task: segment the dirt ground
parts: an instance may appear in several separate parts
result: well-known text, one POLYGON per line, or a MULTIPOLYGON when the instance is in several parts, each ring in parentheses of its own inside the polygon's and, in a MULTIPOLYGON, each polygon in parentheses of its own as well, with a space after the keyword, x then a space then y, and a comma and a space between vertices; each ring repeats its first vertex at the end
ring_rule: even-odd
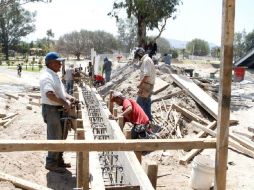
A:
MULTIPOLYGON (((34 86, 38 86, 39 77, 39 73, 29 73, 23 72, 22 78, 17 78, 15 71, 7 70, 0 67, 0 113, 19 113, 18 117, 12 124, 5 128, 0 126, 0 139, 31 139, 35 140, 40 139, 46 139, 46 126, 43 122, 41 115, 41 108, 37 106, 32 106, 32 110, 27 109, 29 98, 27 94, 36 92, 32 90, 34 86), (9 99, 2 94, 7 92, 16 94, 21 93, 25 95, 24 97, 19 96, 19 100, 9 99)), ((0 153, 0 172, 6 173, 21 178, 58 190, 69 190, 75 187, 75 178, 72 173, 73 169, 64 174, 59 174, 46 171, 44 167, 46 152, 15 152, 11 153, 0 153)), ((179 158, 187 153, 182 150, 161 152, 159 150, 143 156, 143 163, 152 160, 156 161, 159 166, 157 186, 157 190, 186 190, 191 189, 189 184, 192 166, 191 162, 185 166, 179 164, 179 158)), ((230 127, 230 132, 234 129, 247 132, 247 126, 254 126, 254 121, 252 117, 254 109, 252 99, 254 91, 253 74, 253 70, 246 71, 246 81, 251 83, 243 84, 236 82, 232 82, 232 92, 235 102, 241 102, 246 104, 241 105, 235 104, 231 109, 235 119, 239 120, 239 124, 234 126, 230 127)), ((250 190, 254 189, 254 185, 253 181, 254 175, 254 159, 233 150, 229 149, 228 161, 227 184, 227 189, 232 190, 250 190)), ((117 86, 118 90, 124 92, 127 96, 135 98, 135 85, 138 78, 138 71, 134 71, 124 82, 117 86)), ((217 65, 209 64, 176 64, 177 67, 194 68, 194 73, 198 73, 202 77, 209 77, 209 74, 218 70, 217 65)), ((189 109, 192 109, 194 113, 204 118, 211 119, 208 114, 201 110, 191 98, 185 95, 170 99, 166 103, 178 102, 182 100, 184 105, 189 109)), ((170 83, 170 87, 155 96, 161 96, 180 88, 173 84, 171 79, 165 68, 158 66, 157 71, 157 76, 170 83)), ((20 189, 8 182, 0 181, 0 190, 15 190, 20 189)), ((200 154, 208 155, 214 160, 215 150, 205 150, 200 154)), ((158 104, 154 103, 152 109, 156 113, 158 104)), ((220 77, 218 71, 214 77, 220 77)))

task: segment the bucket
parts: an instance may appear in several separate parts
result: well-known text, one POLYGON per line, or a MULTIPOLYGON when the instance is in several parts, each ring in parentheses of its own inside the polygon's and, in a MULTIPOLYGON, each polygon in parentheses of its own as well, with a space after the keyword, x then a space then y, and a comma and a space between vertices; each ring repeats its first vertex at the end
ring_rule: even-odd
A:
POLYGON ((244 81, 245 69, 244 67, 235 67, 234 70, 234 76, 235 82, 241 82, 243 79, 244 81))
POLYGON ((195 157, 192 163, 192 169, 191 173, 190 184, 193 189, 202 190, 209 190, 212 185, 213 179, 214 179, 215 169, 215 161, 206 156, 202 155, 195 157))

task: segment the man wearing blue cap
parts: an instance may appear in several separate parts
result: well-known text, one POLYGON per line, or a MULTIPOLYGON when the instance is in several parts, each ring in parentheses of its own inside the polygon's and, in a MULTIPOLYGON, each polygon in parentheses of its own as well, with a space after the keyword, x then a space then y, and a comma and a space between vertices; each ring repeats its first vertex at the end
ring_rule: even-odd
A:
MULTIPOLYGON (((62 140, 64 135, 63 134, 63 127, 60 120, 64 111, 58 111, 61 110, 68 111, 71 107, 71 102, 76 100, 73 97, 67 94, 63 85, 57 73, 60 71, 64 58, 62 58, 55 52, 51 52, 46 55, 45 60, 46 68, 45 72, 41 75, 40 82, 40 87, 42 107, 42 114, 44 121, 47 125, 47 140, 62 140)), ((48 152, 46 160, 46 164, 45 168, 51 171, 60 172, 60 173, 65 172, 65 168, 71 165, 64 163, 63 156, 63 152, 48 152)))

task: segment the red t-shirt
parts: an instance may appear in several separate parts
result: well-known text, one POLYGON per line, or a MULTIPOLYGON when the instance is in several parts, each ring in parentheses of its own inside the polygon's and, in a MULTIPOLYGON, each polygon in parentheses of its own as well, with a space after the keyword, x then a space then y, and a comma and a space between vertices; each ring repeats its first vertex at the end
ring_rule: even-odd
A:
POLYGON ((130 105, 132 108, 132 112, 129 113, 129 115, 125 116, 125 121, 130 122, 133 124, 147 124, 149 123, 149 119, 143 110, 138 103, 131 99, 124 99, 123 104, 122 112, 123 111, 125 111, 130 105))

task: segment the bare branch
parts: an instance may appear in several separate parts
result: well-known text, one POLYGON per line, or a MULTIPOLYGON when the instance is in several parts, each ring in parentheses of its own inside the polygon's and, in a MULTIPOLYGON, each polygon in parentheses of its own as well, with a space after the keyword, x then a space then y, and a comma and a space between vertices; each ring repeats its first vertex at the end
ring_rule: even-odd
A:
POLYGON ((163 23, 160 28, 159 24, 156 28, 158 29, 159 33, 154 39, 155 42, 159 37, 160 37, 162 33, 165 29, 167 21, 168 18, 171 18, 169 17, 165 17, 163 20, 163 23))

